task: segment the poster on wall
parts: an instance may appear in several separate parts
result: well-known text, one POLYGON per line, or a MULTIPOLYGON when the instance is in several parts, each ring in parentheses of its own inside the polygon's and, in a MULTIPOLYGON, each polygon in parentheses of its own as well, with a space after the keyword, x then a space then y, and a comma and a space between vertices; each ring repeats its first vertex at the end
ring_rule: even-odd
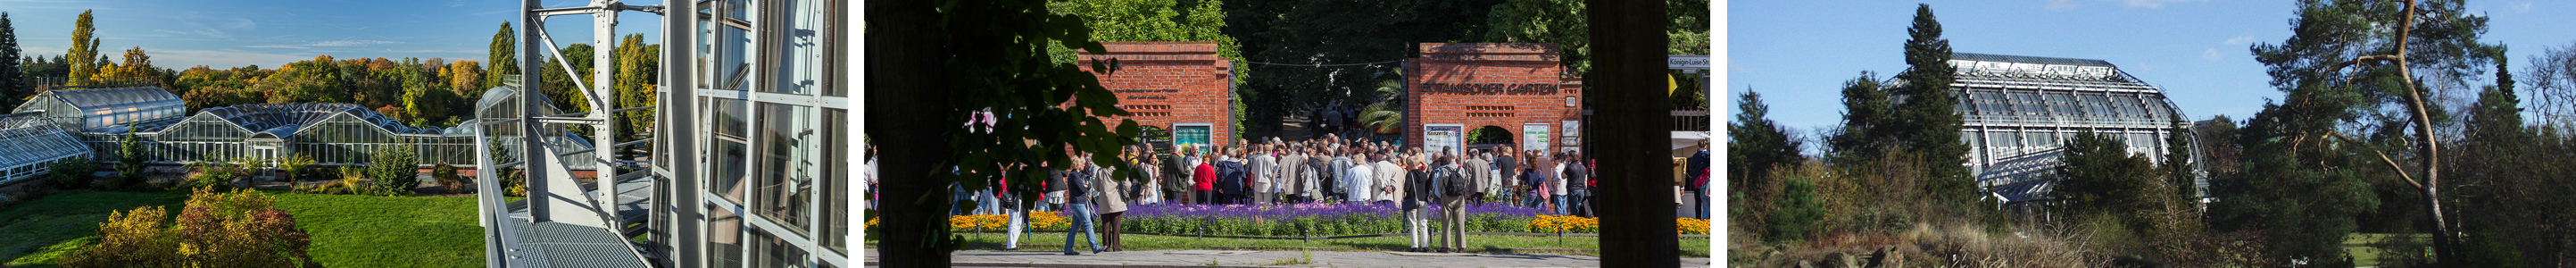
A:
POLYGON ((1570 120, 1561 122, 1562 129, 1558 130, 1556 134, 1563 137, 1575 137, 1582 136, 1582 134, 1580 126, 1582 121, 1575 121, 1570 120))
POLYGON ((1463 148, 1463 126, 1451 124, 1453 125, 1425 125, 1423 140, 1425 152, 1446 152, 1450 150, 1463 148))
POLYGON ((1522 148, 1529 149, 1539 149, 1550 148, 1550 139, 1549 124, 1524 124, 1522 131, 1522 148))
POLYGON ((1210 141, 1212 126, 1208 124, 1175 124, 1171 132, 1171 138, 1175 147, 1185 143, 1193 146, 1193 153, 1198 154, 1203 154, 1207 152, 1205 147, 1210 141))

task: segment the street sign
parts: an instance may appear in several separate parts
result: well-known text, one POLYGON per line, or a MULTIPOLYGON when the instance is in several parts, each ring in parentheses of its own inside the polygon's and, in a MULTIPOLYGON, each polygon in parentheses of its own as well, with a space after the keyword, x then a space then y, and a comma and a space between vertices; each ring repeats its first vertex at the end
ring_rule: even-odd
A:
POLYGON ((1703 55, 1670 55, 1668 58, 1668 69, 1690 69, 1705 70, 1710 69, 1710 60, 1709 56, 1703 55))

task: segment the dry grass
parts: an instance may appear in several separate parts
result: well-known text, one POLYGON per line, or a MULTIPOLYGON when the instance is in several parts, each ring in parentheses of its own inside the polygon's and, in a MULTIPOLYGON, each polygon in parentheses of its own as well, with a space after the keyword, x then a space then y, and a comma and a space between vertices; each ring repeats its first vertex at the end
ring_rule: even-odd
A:
POLYGON ((1772 249, 1758 249, 1766 252, 1755 253, 1743 248, 1731 249, 1738 254, 1752 253, 1753 261, 1729 260, 1741 264, 1749 263, 1756 267, 1799 267, 1801 263, 1831 267, 1965 267, 2096 267, 2107 265, 2107 260, 2089 252, 2082 239, 2054 235, 2044 231, 2019 228, 2000 234, 1987 232, 1984 227, 1972 224, 1951 224, 1939 225, 1918 223, 1913 228, 1897 233, 1849 233, 1837 234, 1804 244, 1772 249))

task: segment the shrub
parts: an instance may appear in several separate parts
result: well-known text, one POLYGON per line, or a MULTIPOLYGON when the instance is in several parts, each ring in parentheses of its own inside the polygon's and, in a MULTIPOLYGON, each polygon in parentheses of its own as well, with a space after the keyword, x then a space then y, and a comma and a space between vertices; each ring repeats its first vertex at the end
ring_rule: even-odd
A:
POLYGON ((1773 207, 1771 215, 1767 217, 1768 223, 1764 237, 1773 242, 1803 240, 1809 234, 1817 231, 1817 223, 1824 213, 1822 204, 1816 201, 1814 195, 1816 184, 1803 177, 1790 176, 1785 178, 1783 188, 1773 207))
POLYGON ((308 235, 295 227, 294 218, 283 210, 275 208, 273 198, 251 191, 216 192, 209 188, 198 188, 191 196, 174 226, 164 228, 160 219, 165 217, 161 208, 146 206, 124 213, 112 213, 109 223, 101 223, 99 243, 65 255, 55 263, 67 267, 319 267, 306 252, 310 243, 308 235))
POLYGON ((474 189, 466 186, 469 180, 459 175, 457 168, 453 165, 445 163, 434 164, 431 176, 436 180, 444 192, 450 194, 474 193, 474 189))
POLYGON ((57 161, 49 167, 50 173, 46 176, 56 185, 64 189, 76 189, 89 187, 94 180, 90 175, 96 171, 96 166, 85 158, 75 157, 57 161))
POLYGON ((376 152, 370 164, 365 170, 367 177, 372 178, 375 183, 375 195, 400 196, 412 194, 412 189, 419 185, 419 181, 416 177, 418 162, 412 155, 410 150, 403 146, 394 146, 376 152))
POLYGON ((277 159, 277 169, 283 171, 282 177, 277 179, 291 182, 308 172, 316 161, 309 157, 301 155, 291 155, 277 159))

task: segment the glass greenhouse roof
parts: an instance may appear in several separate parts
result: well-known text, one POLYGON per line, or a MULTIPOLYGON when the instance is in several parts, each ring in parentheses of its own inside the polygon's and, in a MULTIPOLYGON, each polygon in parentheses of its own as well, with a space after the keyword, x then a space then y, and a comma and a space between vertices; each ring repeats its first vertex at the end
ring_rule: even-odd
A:
POLYGON ((0 115, 0 176, 0 182, 12 181, 34 176, 43 172, 32 172, 48 166, 50 162, 73 157, 87 157, 91 153, 88 147, 83 145, 80 140, 54 123, 40 113, 27 112, 0 115))

